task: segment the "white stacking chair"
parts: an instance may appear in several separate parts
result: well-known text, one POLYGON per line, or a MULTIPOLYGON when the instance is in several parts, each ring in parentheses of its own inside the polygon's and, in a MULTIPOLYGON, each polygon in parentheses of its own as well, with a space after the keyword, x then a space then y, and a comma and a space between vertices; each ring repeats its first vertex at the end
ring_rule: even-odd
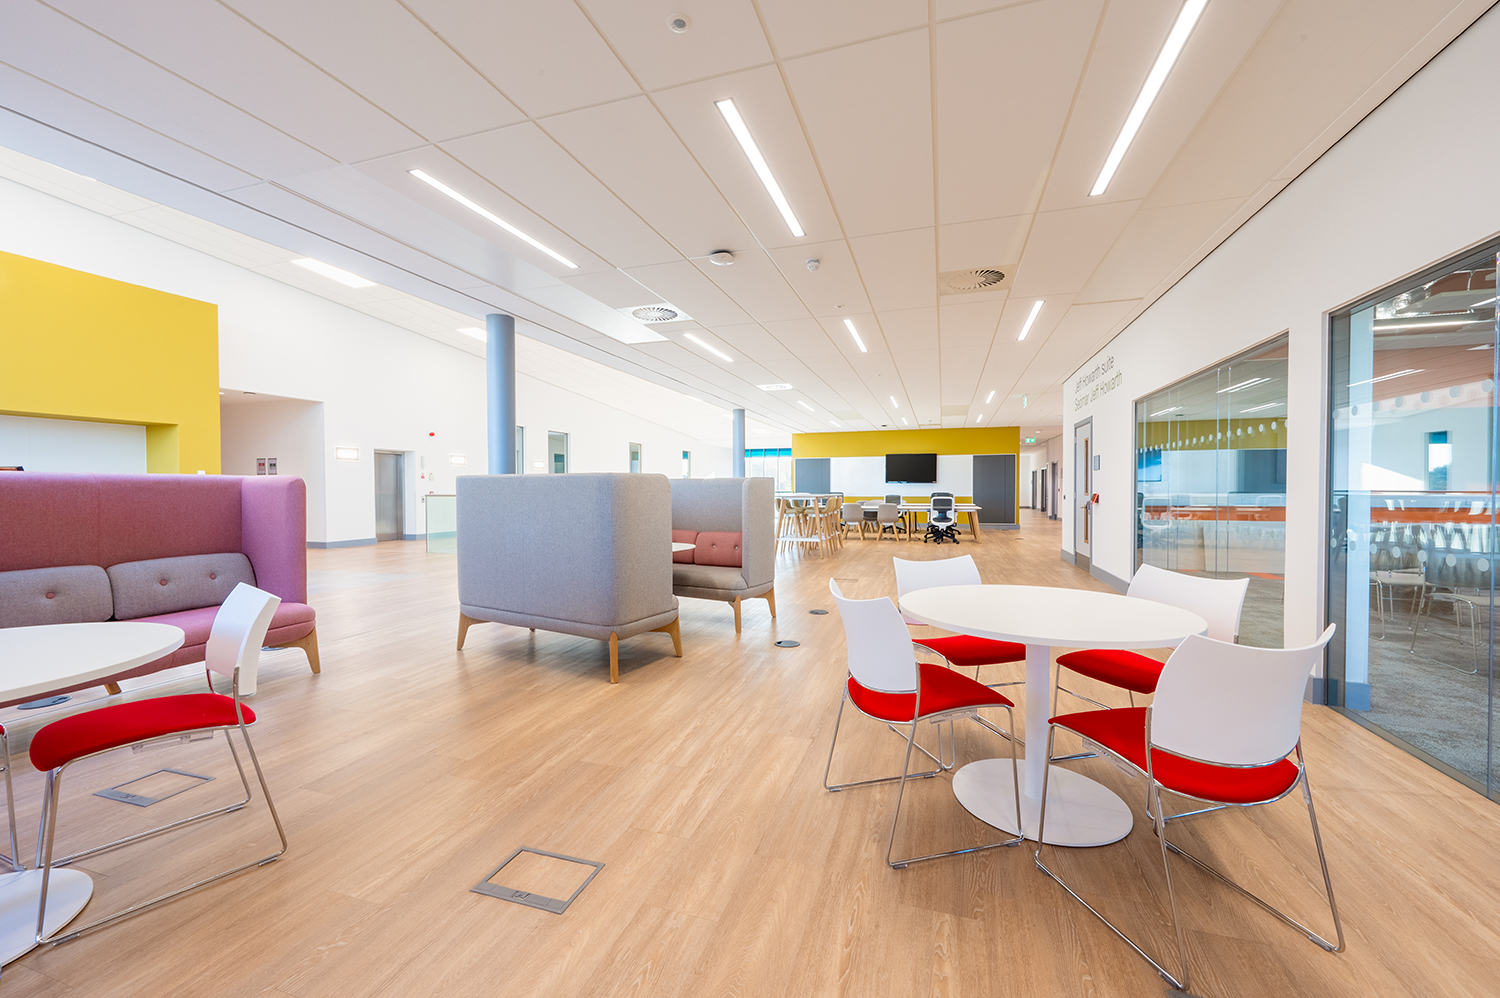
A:
MULTIPOLYGON (((852 600, 845 597, 833 579, 828 580, 845 630, 849 670, 840 702, 824 778, 824 788, 832 792, 860 786, 898 782, 898 793, 892 813, 886 860, 892 868, 905 868, 909 863, 1021 843, 1024 835, 985 845, 894 859, 893 849, 905 784, 909 779, 931 777, 952 767, 956 761, 945 763, 914 742, 918 723, 929 720, 937 725, 941 756, 942 723, 965 715, 1010 741, 1014 788, 1018 786, 1013 704, 1009 699, 955 671, 935 664, 916 662, 903 618, 890 599, 852 600), (849 703, 865 715, 892 725, 908 725, 902 774, 895 776, 835 784, 829 782, 844 706, 849 703), (909 772, 914 747, 938 764, 937 769, 914 774, 909 772), (1007 712, 1008 726, 1003 730, 978 714, 979 708, 1000 707, 1007 712)), ((1015 803, 1019 829, 1020 800, 1016 789, 1015 803)))
POLYGON ((1036 865, 1103 921, 1177 989, 1186 990, 1189 983, 1185 936, 1176 898, 1170 857, 1175 854, 1189 861, 1303 933, 1328 952, 1343 951, 1344 939, 1310 789, 1300 738, 1303 698, 1308 678, 1336 629, 1331 624, 1313 645, 1290 649, 1267 649, 1235 645, 1196 635, 1186 638, 1164 665, 1151 707, 1083 711, 1051 718, 1048 752, 1059 728, 1082 736, 1147 777, 1149 809, 1160 845, 1172 923, 1176 934, 1179 969, 1175 976, 1042 862, 1046 815, 1046 775, 1037 835, 1036 865), (1227 808, 1247 808, 1277 802, 1301 786, 1338 942, 1332 943, 1168 839, 1168 822, 1227 808), (1164 810, 1164 791, 1210 806, 1168 816, 1164 810))
POLYGON ((204 654, 209 693, 176 695, 121 703, 65 717, 40 728, 30 743, 32 763, 46 774, 37 862, 42 871, 36 940, 41 944, 65 942, 94 929, 151 908, 238 873, 274 861, 286 851, 288 842, 247 729, 256 715, 242 700, 255 692, 259 655, 280 598, 241 582, 217 611, 204 654), (53 856, 63 773, 75 762, 126 746, 207 730, 223 732, 245 792, 243 800, 59 858, 53 856), (244 808, 253 794, 230 733, 237 730, 246 748, 280 840, 279 850, 80 926, 64 926, 49 936, 44 931, 49 880, 52 870, 89 856, 244 808), (213 690, 214 672, 231 680, 231 697, 213 690))
MULTIPOLYGON (((965 635, 912 638, 913 644, 941 656, 950 667, 974 667, 974 679, 978 681, 980 668, 985 665, 1025 662, 1025 644, 965 635)), ((893 558, 897 588, 898 601, 911 592, 930 588, 983 584, 973 556, 966 556, 920 561, 893 558)), ((919 625, 923 622, 902 615, 907 625, 919 625)), ((1018 681, 988 684, 992 687, 1022 684, 1018 681)))
MULTIPOLYGON (((1142 565, 1131 580, 1127 595, 1185 609, 1204 618, 1208 625, 1207 636, 1224 642, 1237 643, 1242 611, 1249 584, 1249 578, 1223 580, 1165 570, 1149 565, 1142 565)), ((1134 693, 1149 694, 1155 691, 1163 666, 1161 661, 1132 651, 1113 649, 1086 649, 1065 654, 1058 658, 1058 665, 1097 681, 1126 689, 1134 706, 1134 693)), ((1101 707, 1108 706, 1062 686, 1060 672, 1058 689, 1101 707)))

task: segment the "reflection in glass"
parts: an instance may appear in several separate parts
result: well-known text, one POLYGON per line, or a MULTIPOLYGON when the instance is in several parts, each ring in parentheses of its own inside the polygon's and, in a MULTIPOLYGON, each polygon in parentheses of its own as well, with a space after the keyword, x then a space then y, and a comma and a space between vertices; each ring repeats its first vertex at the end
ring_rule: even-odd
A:
POLYGON ((1251 578, 1241 623, 1241 643, 1265 647, 1282 647, 1285 556, 1287 337, 1282 336, 1256 349, 1137 401, 1137 563, 1220 578, 1251 578))
POLYGON ((1328 702, 1480 790, 1494 789, 1491 771, 1491 618, 1495 540, 1495 256, 1488 249, 1331 318, 1329 618, 1341 627, 1330 649, 1328 702))

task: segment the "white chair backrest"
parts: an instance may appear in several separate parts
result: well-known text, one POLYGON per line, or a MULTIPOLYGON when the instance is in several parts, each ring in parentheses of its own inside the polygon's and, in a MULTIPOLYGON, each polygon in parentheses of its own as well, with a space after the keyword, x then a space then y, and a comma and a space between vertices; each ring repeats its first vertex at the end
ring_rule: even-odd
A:
POLYGON ((835 599, 846 634, 849 673, 862 687, 883 692, 914 692, 917 687, 917 667, 910 636, 895 605, 886 597, 868 600, 854 600, 845 598, 834 580, 830 578, 829 589, 835 599))
POLYGON ((1137 571, 1128 588, 1127 595, 1179 607, 1202 616, 1208 623, 1207 636, 1221 641, 1232 642, 1237 639, 1242 610, 1250 579, 1219 580, 1166 570, 1143 564, 1137 571))
POLYGON ((1269 649, 1236 645, 1197 635, 1188 636, 1175 650, 1163 668, 1151 709, 1151 742, 1156 747, 1202 761, 1233 766, 1252 766, 1273 763, 1287 756, 1299 742, 1303 700, 1308 679, 1336 628, 1330 624, 1316 643, 1297 649, 1269 649))
POLYGON ((235 587, 216 613, 205 651, 206 668, 232 679, 237 667, 239 671, 238 693, 243 696, 255 694, 258 659, 272 618, 281 601, 279 597, 241 582, 235 587))
MULTIPOLYGON (((973 557, 969 555, 958 557, 919 561, 893 558, 896 580, 898 600, 909 593, 924 589, 947 586, 970 585, 981 585, 982 581, 973 557)), ((907 624, 920 624, 921 622, 902 615, 907 624)))

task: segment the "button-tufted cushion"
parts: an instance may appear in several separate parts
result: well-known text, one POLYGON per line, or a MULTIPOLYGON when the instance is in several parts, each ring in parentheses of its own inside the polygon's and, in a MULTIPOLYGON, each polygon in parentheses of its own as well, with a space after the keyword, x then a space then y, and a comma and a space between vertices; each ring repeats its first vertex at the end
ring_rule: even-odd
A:
MULTIPOLYGON (((673 528, 672 533, 672 539, 674 543, 687 543, 692 544, 696 543, 698 536, 698 531, 673 528)), ((693 548, 673 553, 673 562, 680 564, 694 564, 695 552, 693 548)))
POLYGON ((125 620, 221 604, 239 582, 255 585, 255 576, 248 558, 243 553, 231 553, 196 555, 122 563, 109 567, 107 571, 113 594, 115 618, 125 620))
POLYGON ((103 569, 93 564, 6 572, 0 572, 0 628, 62 623, 96 622, 108 620, 113 612, 110 582, 103 569))
POLYGON ((694 563, 698 565, 733 567, 742 567, 742 532, 703 531, 698 534, 694 553, 694 563))

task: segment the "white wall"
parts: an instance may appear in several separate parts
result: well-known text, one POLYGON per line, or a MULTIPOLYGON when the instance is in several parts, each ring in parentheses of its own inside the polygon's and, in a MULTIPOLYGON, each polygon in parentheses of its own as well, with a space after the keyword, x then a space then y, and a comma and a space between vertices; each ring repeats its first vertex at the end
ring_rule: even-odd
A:
MULTIPOLYGON (((1500 184, 1496 183, 1500 133, 1482 124, 1493 119, 1494 53, 1500 50, 1500 8, 1487 13, 1096 355, 1083 361, 1064 387, 1064 448, 1070 468, 1073 423, 1093 416, 1095 453, 1101 454, 1092 564, 1117 579, 1128 579, 1133 570, 1133 401, 1277 334, 1290 332, 1285 637, 1288 644, 1314 641, 1323 623, 1324 596, 1327 356, 1326 315, 1376 290, 1493 237, 1500 229, 1500 184), (1095 398, 1079 387, 1080 378, 1112 358, 1121 384, 1095 398)), ((1063 502, 1063 547, 1072 552, 1072 502, 1063 502)))
POLYGON ((898 493, 913 496, 945 491, 964 496, 972 496, 973 455, 937 455, 937 483, 886 483, 885 478, 885 455, 830 458, 830 490, 853 496, 881 496, 898 493))
POLYGON ((327 542, 324 404, 302 400, 280 399, 253 402, 220 404, 222 473, 229 475, 256 475, 258 458, 276 457, 278 476, 302 477, 306 483, 309 515, 308 540, 315 543, 327 542))
POLYGON ((127 473, 142 474, 146 472, 146 432, 144 426, 91 421, 0 415, 0 466, 20 466, 29 471, 61 473, 127 473))
MULTIPOLYGON (((481 358, 16 183, 0 179, 0 250, 217 304, 220 324, 220 386, 230 391, 250 391, 323 403, 323 509, 315 509, 309 488, 309 538, 333 544, 374 540, 374 449, 408 452, 407 522, 421 532, 417 476, 423 464, 436 478, 421 482, 421 491, 452 492, 454 475, 486 470, 486 368, 481 358), (359 462, 338 462, 332 457, 336 446, 358 447, 359 462), (462 469, 449 465, 450 453, 465 453, 469 463, 462 469)), ((627 471, 628 442, 643 443, 645 469, 680 478, 682 450, 692 450, 695 477, 729 473, 728 425, 705 427, 705 433, 724 436, 724 445, 709 443, 521 374, 517 379, 517 421, 528 428, 528 458, 544 452, 547 429, 570 433, 571 471, 627 471)))

